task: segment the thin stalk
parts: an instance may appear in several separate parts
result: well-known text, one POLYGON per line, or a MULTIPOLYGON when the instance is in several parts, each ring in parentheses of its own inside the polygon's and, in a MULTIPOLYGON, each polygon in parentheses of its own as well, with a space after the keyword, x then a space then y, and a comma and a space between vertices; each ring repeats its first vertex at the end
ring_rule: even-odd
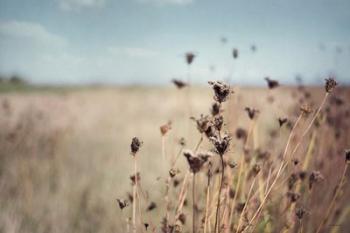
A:
POLYGON ((193 174, 192 191, 192 232, 195 233, 196 231, 196 208, 195 191, 195 183, 196 173, 193 174))
POLYGON ((209 211, 210 199, 210 178, 211 178, 209 174, 208 177, 207 189, 206 198, 206 209, 205 214, 204 229, 204 233, 206 233, 207 228, 208 216, 209 211))
POLYGON ((136 201, 137 185, 137 162, 136 153, 134 156, 134 169, 135 183, 133 187, 133 205, 132 216, 133 228, 133 232, 136 233, 136 203, 137 205, 136 201))
POLYGON ((349 165, 350 164, 346 163, 341 177, 340 181, 338 185, 335 193, 328 207, 325 215, 322 221, 318 227, 316 233, 319 233, 322 229, 324 225, 325 224, 326 224, 335 205, 337 199, 339 195, 345 179, 346 177, 346 173, 349 165))
POLYGON ((220 156, 221 162, 221 173, 220 186, 218 196, 218 198, 216 210, 216 216, 214 228, 215 233, 218 228, 218 232, 220 233, 220 222, 219 215, 220 209, 221 193, 223 184, 224 174, 224 167, 225 169, 224 163, 223 156, 220 156))

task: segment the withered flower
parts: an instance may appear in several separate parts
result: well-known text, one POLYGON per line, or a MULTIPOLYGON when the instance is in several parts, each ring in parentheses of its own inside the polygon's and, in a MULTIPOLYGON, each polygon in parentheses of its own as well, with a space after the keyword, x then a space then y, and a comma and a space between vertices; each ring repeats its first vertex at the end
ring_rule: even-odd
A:
POLYGON ((301 207, 295 210, 297 211, 295 213, 298 219, 301 220, 306 212, 304 208, 301 207))
POLYGON ((219 115, 215 117, 213 121, 213 126, 219 131, 221 130, 223 123, 224 120, 222 115, 219 115))
POLYGON ((179 89, 181 89, 187 86, 187 83, 181 80, 177 79, 172 79, 172 83, 179 89))
POLYGON ((120 209, 122 210, 130 204, 125 200, 121 199, 117 199, 118 204, 120 209))
POLYGON ((191 52, 187 52, 185 55, 187 64, 190 65, 193 61, 195 57, 195 56, 196 55, 191 52))
POLYGON ((287 123, 288 119, 286 118, 278 118, 279 124, 281 128, 285 123, 287 123))
POLYGON ((311 172, 311 173, 309 177, 309 189, 312 189, 314 183, 318 182, 324 179, 323 175, 318 171, 315 171, 311 172))
POLYGON ((229 95, 232 91, 230 89, 229 85, 223 83, 219 81, 214 81, 216 82, 211 81, 207 82, 211 85, 214 91, 214 100, 215 100, 220 103, 225 102, 227 99, 229 95))
POLYGON ((210 154, 208 153, 198 153, 196 156, 192 151, 188 150, 183 153, 187 160, 191 171, 192 173, 196 173, 200 171, 200 170, 204 164, 208 159, 210 156, 210 154))
POLYGON ((137 137, 133 137, 135 138, 132 138, 132 141, 130 146, 131 148, 131 152, 133 156, 135 156, 137 152, 138 152, 140 147, 142 144, 142 143, 137 137))
POLYGON ((291 190, 292 190, 294 186, 298 179, 298 176, 294 173, 292 173, 288 179, 288 189, 291 190))
POLYGON ((337 85, 337 83, 333 77, 329 77, 331 78, 325 79, 326 83, 325 84, 325 89, 327 93, 331 93, 333 90, 337 85))
POLYGON ((221 138, 217 136, 211 137, 210 138, 214 146, 214 151, 221 156, 223 156, 226 152, 229 147, 231 139, 231 137, 229 135, 225 134, 225 135, 221 137, 221 138))
POLYGON ((303 115, 307 115, 306 116, 312 112, 312 110, 310 106, 306 104, 305 104, 301 106, 300 109, 303 115))
POLYGON ((252 168, 250 172, 251 174, 251 175, 255 176, 258 175, 261 170, 261 168, 259 164, 255 164, 252 168))
POLYGON ((184 225, 186 224, 186 215, 183 213, 181 213, 178 218, 181 224, 184 225))
POLYGON ((233 58, 236 59, 238 58, 239 52, 237 48, 234 48, 232 51, 233 58))
POLYGON ((248 116, 250 119, 254 119, 255 115, 259 113, 259 110, 253 108, 247 107, 245 109, 246 113, 247 111, 248 116))
POLYGON ((221 107, 219 103, 218 102, 214 102, 211 107, 211 112, 212 116, 215 116, 219 114, 220 112, 220 107, 221 107))
POLYGON ((200 118, 197 119, 193 117, 190 118, 195 121, 196 121, 198 131, 202 134, 203 133, 208 130, 208 126, 209 127, 211 123, 210 122, 209 116, 205 115, 206 116, 202 115, 201 114, 200 118))
POLYGON ((131 182, 132 180, 132 185, 135 185, 136 184, 136 180, 138 184, 140 180, 141 179, 140 174, 138 171, 135 176, 135 174, 130 176, 131 182))
POLYGON ((237 128, 236 133, 236 135, 237 139, 241 139, 246 140, 247 136, 247 131, 245 129, 241 128, 237 128))
POLYGON ((184 147, 185 145, 186 147, 186 142, 185 138, 181 137, 179 140, 179 144, 184 147))
POLYGON ((348 163, 350 163, 350 149, 347 149, 345 152, 345 161, 348 163))
POLYGON ((172 124, 170 120, 169 122, 161 126, 160 127, 160 131, 163 137, 164 136, 165 136, 168 131, 171 130, 171 124, 172 124))
POLYGON ((273 80, 268 77, 265 77, 265 79, 267 82, 269 89, 271 89, 275 88, 279 86, 279 82, 277 80, 273 80))
POLYGON ((151 202, 148 206, 147 209, 147 211, 151 211, 155 209, 157 206, 155 202, 151 202))
POLYGON ((287 192, 287 196, 290 200, 290 202, 295 202, 300 198, 300 194, 293 192, 287 192))

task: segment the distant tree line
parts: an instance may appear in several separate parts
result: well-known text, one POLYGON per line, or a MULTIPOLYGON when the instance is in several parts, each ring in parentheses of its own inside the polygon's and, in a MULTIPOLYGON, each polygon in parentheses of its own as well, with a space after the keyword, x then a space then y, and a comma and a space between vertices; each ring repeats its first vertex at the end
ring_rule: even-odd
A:
POLYGON ((20 76, 21 75, 13 74, 15 75, 7 76, 0 75, 0 85, 2 84, 6 84, 23 85, 27 84, 29 83, 25 80, 26 79, 20 76))

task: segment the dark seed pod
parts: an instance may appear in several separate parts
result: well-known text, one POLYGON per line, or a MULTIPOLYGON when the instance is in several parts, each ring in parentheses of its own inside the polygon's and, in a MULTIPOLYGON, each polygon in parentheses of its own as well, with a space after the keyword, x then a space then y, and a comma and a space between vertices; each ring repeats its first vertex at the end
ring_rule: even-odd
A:
POLYGON ((306 213, 305 209, 301 207, 302 208, 298 208, 295 213, 298 219, 301 220, 305 214, 306 213))
POLYGON ((187 86, 187 83, 183 82, 182 80, 176 79, 172 79, 172 83, 179 89, 181 89, 187 86))
POLYGON ((205 162, 207 162, 207 161, 210 156, 210 154, 206 153, 200 153, 196 155, 193 154, 193 152, 188 150, 183 153, 187 160, 191 171, 192 173, 196 173, 200 171, 205 162))
POLYGON ((314 171, 310 174, 309 179, 309 189, 312 189, 314 183, 316 183, 324 179, 322 175, 319 171, 314 171))
POLYGON ((229 86, 228 85, 223 83, 219 81, 214 81, 216 82, 211 81, 207 82, 211 85, 214 91, 214 100, 220 103, 225 102, 227 99, 229 95, 232 91, 231 91, 229 86))
POLYGON ((119 207, 121 210, 128 206, 128 202, 126 200, 118 199, 117 200, 119 207))
POLYGON ((132 138, 131 147, 130 145, 131 149, 131 152, 133 156, 135 156, 137 152, 138 152, 140 147, 141 147, 142 143, 137 137, 133 137, 135 138, 132 138))
POLYGON ((241 128, 237 128, 236 133, 236 137, 237 139, 241 139, 246 140, 247 136, 247 133, 245 129, 241 128))
POLYGON ((157 206, 155 202, 152 202, 148 205, 147 210, 147 211, 151 211, 155 209, 156 207, 157 209, 157 206))
POLYGON ((225 135, 221 137, 215 136, 210 138, 211 141, 214 146, 214 151, 221 156, 223 156, 226 152, 228 149, 230 144, 231 138, 229 135, 225 135))
POLYGON ((337 85, 337 83, 333 77, 329 77, 331 78, 325 79, 326 83, 325 81, 325 89, 327 93, 331 93, 333 90, 337 85))
POLYGON ((290 202, 295 202, 300 198, 300 194, 293 192, 289 192, 288 191, 287 196, 290 200, 290 202))
POLYGON ((285 123, 287 123, 288 119, 286 118, 278 118, 279 124, 281 128, 285 123))
POLYGON ((347 149, 345 152, 345 161, 348 163, 350 163, 350 149, 347 149))
POLYGON ((219 114, 220 113, 220 109, 221 105, 217 102, 214 102, 211 107, 210 111, 211 111, 212 116, 215 116, 219 114))
POLYGON ((254 117, 257 116, 255 115, 259 113, 259 110, 252 108, 246 107, 245 110, 247 112, 248 116, 250 119, 254 119, 254 117))
POLYGON ((187 52, 185 55, 187 64, 189 65, 192 64, 193 61, 195 57, 195 56, 196 55, 191 52, 187 52))
POLYGON ((269 89, 271 89, 275 88, 279 86, 279 82, 277 80, 273 80, 268 77, 265 77, 265 79, 267 82, 269 89))

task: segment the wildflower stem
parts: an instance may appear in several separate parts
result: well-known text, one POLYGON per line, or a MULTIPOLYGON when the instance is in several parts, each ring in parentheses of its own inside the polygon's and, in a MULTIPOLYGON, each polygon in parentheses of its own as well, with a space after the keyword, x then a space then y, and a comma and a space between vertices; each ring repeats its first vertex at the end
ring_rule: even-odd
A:
POLYGON ((138 180, 137 173, 137 164, 136 153, 134 157, 133 155, 134 161, 134 170, 135 182, 133 186, 133 209, 132 214, 133 228, 133 232, 136 233, 136 203, 137 205, 136 201, 137 185, 137 178, 138 180))
POLYGON ((193 174, 192 191, 192 232, 195 233, 196 229, 196 202, 195 197, 196 199, 195 194, 195 183, 196 173, 193 174))
POLYGON ((224 163, 223 156, 220 156, 221 162, 221 174, 220 185, 218 194, 218 198, 216 210, 216 216, 214 228, 214 232, 216 232, 217 228, 219 233, 220 233, 220 217, 219 219, 220 212, 220 205, 221 193, 223 184, 224 174, 224 167, 225 169, 224 163))
POLYGON ((339 197, 341 189, 343 185, 346 175, 347 170, 349 165, 350 164, 346 163, 341 177, 340 181, 338 185, 335 193, 328 207, 325 215, 322 221, 318 227, 316 233, 319 233, 322 229, 324 225, 325 224, 326 224, 335 205, 336 201, 337 198, 339 197))

